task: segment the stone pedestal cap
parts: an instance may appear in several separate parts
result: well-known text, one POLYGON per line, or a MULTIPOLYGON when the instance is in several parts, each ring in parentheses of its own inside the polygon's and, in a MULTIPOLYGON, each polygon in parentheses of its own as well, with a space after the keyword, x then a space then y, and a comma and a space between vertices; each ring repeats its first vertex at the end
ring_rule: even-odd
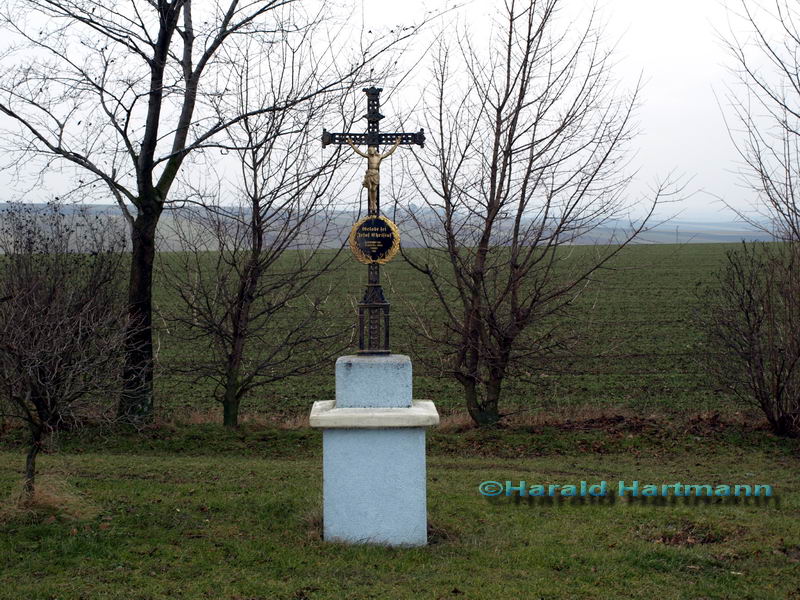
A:
POLYGON ((417 400, 408 408, 339 408, 335 401, 319 401, 314 403, 310 417, 310 426, 316 428, 339 429, 370 429, 424 427, 436 426, 439 422, 439 416, 433 402, 428 400, 417 400))
POLYGON ((412 364, 409 356, 397 354, 387 355, 351 355, 339 357, 336 362, 336 406, 340 408, 365 408, 412 407, 412 364))

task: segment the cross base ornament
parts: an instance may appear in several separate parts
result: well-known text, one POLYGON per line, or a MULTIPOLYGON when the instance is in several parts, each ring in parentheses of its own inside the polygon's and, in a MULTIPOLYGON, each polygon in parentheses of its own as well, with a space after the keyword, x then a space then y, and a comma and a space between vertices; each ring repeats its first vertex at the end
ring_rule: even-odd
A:
POLYGON ((380 133, 379 122, 385 116, 380 113, 380 94, 382 88, 371 87, 363 89, 368 98, 368 110, 365 116, 368 124, 366 133, 333 133, 323 129, 322 145, 348 145, 359 155, 367 159, 367 169, 362 185, 368 192, 368 215, 353 226, 349 238, 350 249, 358 261, 368 265, 368 283, 361 301, 358 306, 359 354, 389 354, 389 303, 386 299, 380 281, 380 265, 388 262, 398 253, 400 241, 399 231, 393 222, 380 214, 380 162, 389 156, 401 145, 424 145, 425 138, 423 130, 412 133, 397 132, 391 133, 380 133), (391 149, 381 154, 378 146, 390 144, 391 149), (357 146, 366 144, 367 152, 360 151, 357 146))

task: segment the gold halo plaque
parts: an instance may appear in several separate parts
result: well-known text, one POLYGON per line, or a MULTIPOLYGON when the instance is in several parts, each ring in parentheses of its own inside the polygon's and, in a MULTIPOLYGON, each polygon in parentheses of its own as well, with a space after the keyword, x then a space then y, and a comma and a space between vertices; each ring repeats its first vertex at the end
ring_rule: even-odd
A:
POLYGON ((384 264, 392 260, 399 250, 400 240, 399 232, 396 225, 389 219, 383 216, 370 215, 355 223, 349 236, 350 249, 358 261, 365 264, 384 264))

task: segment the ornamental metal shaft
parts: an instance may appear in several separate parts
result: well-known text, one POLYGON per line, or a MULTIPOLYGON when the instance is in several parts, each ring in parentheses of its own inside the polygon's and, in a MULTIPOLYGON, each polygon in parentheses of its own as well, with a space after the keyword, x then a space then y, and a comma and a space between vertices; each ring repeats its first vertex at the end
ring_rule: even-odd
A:
MULTIPOLYGON (((368 269, 368 284, 359 307, 359 320, 363 321, 362 313, 366 312, 368 323, 368 332, 366 344, 359 344, 359 353, 389 353, 389 314, 390 306, 384 295, 380 281, 380 269, 379 264, 369 264, 368 269), (380 335, 381 316, 383 320, 383 336, 380 335)), ((367 114, 368 154, 378 154, 379 123, 383 116, 380 112, 380 89, 372 87, 364 90, 367 96, 367 114)), ((368 157, 368 170, 365 176, 365 182, 368 193, 368 215, 376 217, 380 215, 380 202, 379 161, 373 166, 368 157), (366 181, 371 175, 375 181, 366 181), (370 167, 374 168, 374 173, 370 173, 370 167)), ((360 324, 360 331, 364 326, 360 324)))
POLYGON ((333 133, 323 130, 322 141, 323 147, 332 144, 342 145, 347 144, 358 154, 367 160, 367 168, 362 185, 368 192, 368 217, 356 223, 350 236, 350 246, 359 261, 368 263, 368 283, 362 299, 358 306, 359 354, 389 354, 389 304, 384 295, 380 282, 380 264, 387 262, 393 257, 399 246, 399 235, 393 223, 380 215, 380 162, 389 156, 401 145, 424 145, 424 130, 413 133, 381 133, 379 121, 385 116, 380 113, 380 88, 370 87, 363 90, 367 96, 367 131, 361 134, 343 133, 333 133), (382 145, 392 144, 391 149, 381 154, 378 147, 382 145), (366 153, 358 149, 359 144, 368 146, 366 153))

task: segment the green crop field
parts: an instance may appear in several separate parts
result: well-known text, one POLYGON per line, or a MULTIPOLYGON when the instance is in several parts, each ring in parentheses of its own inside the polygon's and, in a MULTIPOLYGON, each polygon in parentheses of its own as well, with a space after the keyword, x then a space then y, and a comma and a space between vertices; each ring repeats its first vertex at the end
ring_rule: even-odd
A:
MULTIPOLYGON (((563 325, 580 339, 574 351, 579 357, 568 365, 531 363, 529 376, 510 379, 506 384, 504 401, 507 410, 536 410, 588 405, 595 407, 623 407, 642 412, 655 410, 662 413, 729 409, 730 405, 701 371, 703 357, 691 316, 698 305, 697 284, 709 283, 731 244, 698 244, 694 245, 641 245, 629 247, 582 292, 563 325)), ((399 258, 383 269, 383 280, 392 308, 392 351, 411 355, 415 365, 415 397, 434 399, 443 411, 460 410, 461 400, 458 383, 425 365, 435 362, 435 356, 416 339, 416 312, 435 320, 437 308, 422 277, 399 258)), ((161 326, 157 336, 160 374, 158 380, 159 408, 172 418, 174 411, 216 410, 209 384, 175 373, 203 354, 202 343, 184 343, 165 320, 156 319, 161 326)), ((333 360, 315 374, 281 381, 263 388, 244 399, 243 413, 304 415, 313 401, 333 397, 333 360)), ((316 284, 328 294, 327 317, 343 328, 355 323, 354 306, 363 291, 367 269, 346 256, 340 268, 316 284)), ((174 290, 159 286, 156 301, 160 314, 168 314, 177 301, 174 290)), ((594 251, 591 247, 575 247, 569 251, 576 254, 594 251)))
MULTIPOLYGON (((321 540, 322 449, 320 432, 305 425, 312 401, 334 397, 333 363, 316 374, 274 383, 246 399, 243 427, 226 431, 207 382, 195 382, 176 370, 208 354, 202 344, 183 342, 167 319, 159 322, 158 420, 140 430, 106 425, 58 435, 40 461, 40 496, 37 510, 16 506, 23 465, 23 430, 9 429, 0 442, 0 600, 122 600, 203 599, 238 600, 577 598, 800 598, 800 491, 797 480, 800 441, 772 436, 757 412, 731 402, 703 375, 699 335, 691 322, 699 285, 707 284, 724 258, 727 245, 631 246, 583 292, 565 326, 580 333, 579 356, 565 365, 531 366, 530 376, 510 382, 503 409, 519 412, 500 427, 475 429, 464 416, 457 384, 424 366, 429 352, 414 339, 413 311, 435 311, 419 277, 398 259, 383 271, 393 314, 393 350, 413 356, 416 398, 433 398, 445 418, 428 436, 429 546, 412 549, 336 545, 321 540), (477 486, 486 479, 548 485, 621 480, 657 484, 767 484, 775 491, 771 498, 670 498, 660 501, 617 499, 599 502, 481 496, 477 486)), ((331 292, 330 318, 347 327, 364 278, 364 267, 348 260, 319 287, 331 292)), ((156 299, 160 315, 167 316, 177 297, 159 283, 156 299)))

